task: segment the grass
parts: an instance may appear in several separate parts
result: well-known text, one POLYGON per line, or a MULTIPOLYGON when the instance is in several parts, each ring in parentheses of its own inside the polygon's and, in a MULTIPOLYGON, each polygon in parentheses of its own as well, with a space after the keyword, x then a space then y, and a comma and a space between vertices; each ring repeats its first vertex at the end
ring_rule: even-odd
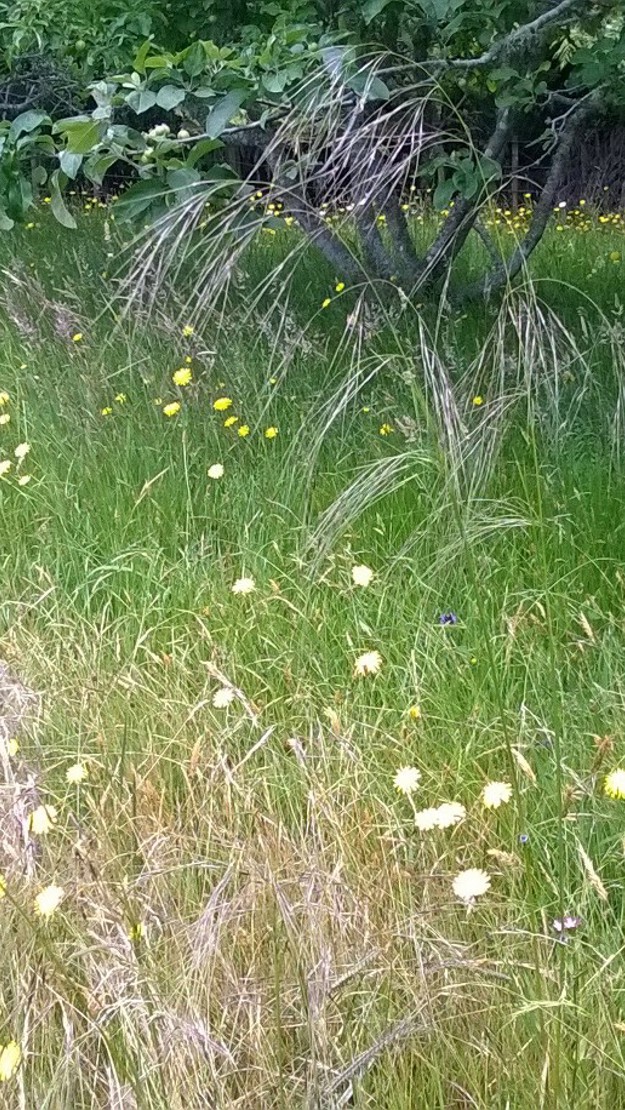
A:
MULTIPOLYGON (((6 1107, 485 1107, 621 1106, 625 1068, 623 991, 625 803, 604 795, 605 775, 625 762, 623 659, 625 650, 621 310, 611 254, 623 240, 619 228, 551 232, 535 261, 533 286, 486 312, 382 320, 370 336, 344 331, 347 297, 320 311, 331 278, 306 259, 298 269, 291 302, 265 317, 246 317, 244 297, 216 331, 210 320, 184 337, 185 314, 174 298, 118 327, 103 306, 108 243, 95 213, 70 237, 42 214, 41 226, 2 241, 7 319, 2 327, 0 388, 8 392, 0 451, 14 465, 1 481, 1 651, 13 677, 5 678, 0 853, 6 891, 0 907, 0 1044, 19 1043, 23 1062, 0 1088, 6 1107), (461 802, 467 814, 454 828, 417 832, 413 813, 445 801, 461 802), (491 888, 469 908, 454 896, 453 879, 467 867, 486 870, 491 888), (510 783, 513 799, 496 810, 484 809, 480 793, 489 780, 510 783), (47 919, 34 913, 34 898, 51 883, 63 888, 63 901, 47 919), (29 814, 40 804, 55 807, 57 819, 45 835, 29 831, 29 814), (422 772, 415 795, 397 793, 393 777, 405 765, 422 772), (357 677, 354 663, 368 650, 381 653, 380 673, 357 677), (170 375, 189 358, 194 382, 177 389, 170 375), (351 568, 364 563, 375 573, 367 588, 354 585, 351 568), (222 425, 231 412, 251 426, 247 438, 222 425), (582 918, 564 937, 552 923, 567 912, 582 918), (232 593, 241 576, 254 577, 253 593, 232 593), (79 785, 66 780, 76 762, 87 771, 79 785), (235 694, 225 709, 213 704, 223 688, 235 694), (177 398, 182 410, 168 420, 161 408, 177 398), (234 402, 223 414, 212 408, 221 395, 234 402), (225 475, 211 481, 206 470, 220 461, 225 475), (20 465, 13 452, 20 442, 31 446, 20 465), (19 752, 7 752, 19 720, 19 752)), ((279 235, 249 259, 250 282, 283 247, 279 235)))

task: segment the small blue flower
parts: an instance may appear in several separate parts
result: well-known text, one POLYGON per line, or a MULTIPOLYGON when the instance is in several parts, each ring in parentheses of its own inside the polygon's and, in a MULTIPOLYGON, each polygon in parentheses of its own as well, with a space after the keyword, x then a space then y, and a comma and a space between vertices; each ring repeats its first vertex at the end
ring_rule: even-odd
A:
POLYGON ((523 833, 519 835, 519 843, 523 845, 527 844, 529 841, 529 834, 525 833, 523 833))
POLYGON ((458 618, 456 614, 452 611, 445 613, 441 613, 439 617, 439 624, 444 625, 456 625, 458 622, 458 618))

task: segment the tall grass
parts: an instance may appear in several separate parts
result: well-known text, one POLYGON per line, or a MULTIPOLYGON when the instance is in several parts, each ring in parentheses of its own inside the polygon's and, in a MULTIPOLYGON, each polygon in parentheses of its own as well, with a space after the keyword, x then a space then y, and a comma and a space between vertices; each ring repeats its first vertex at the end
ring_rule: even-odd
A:
MULTIPOLYGON (((604 774, 623 764, 625 536, 623 526, 621 319, 610 268, 593 295, 563 290, 614 244, 603 235, 551 238, 566 260, 553 283, 547 253, 536 258, 536 282, 489 311, 459 317, 413 311, 346 328, 349 296, 319 312, 327 287, 308 261, 272 319, 238 311, 185 337, 185 317, 174 297, 121 328, 103 311, 107 244, 94 214, 75 239, 59 241, 49 224, 4 245, 6 285, 0 387, 9 394, 0 450, 13 466, 1 481, 3 586, 0 619, 5 675, 0 843, 2 944, 0 1043, 19 1042, 23 1064, 0 1088, 6 1107, 513 1107, 621 1105, 625 1071, 622 966, 625 803, 604 796, 604 774), (467 816, 454 828, 418 832, 413 812, 445 801, 462 802, 467 816), (453 878, 466 867, 486 870, 491 889, 468 908, 453 895, 453 878), (49 919, 35 915, 34 898, 51 882, 64 888, 63 902, 49 919), (495 811, 484 808, 480 792, 489 780, 511 783, 513 799, 495 811), (409 798, 394 790, 394 775, 404 765, 421 770, 419 790, 409 798), (56 807, 57 818, 44 836, 29 829, 29 814, 40 804, 56 807), (354 663, 369 650, 382 656, 378 675, 356 676, 354 663), (190 356, 194 382, 175 388, 170 375, 190 356), (351 572, 360 563, 374 570, 370 586, 356 587, 351 572), (553 926, 567 912, 582 920, 567 932, 553 926), (232 593, 242 576, 254 578, 253 593, 232 593), (65 776, 77 762, 87 771, 80 785, 65 776), (178 397, 182 410, 168 420, 162 406, 178 397), (223 414, 212 408, 220 395, 234 400, 223 414), (31 450, 19 465, 13 450, 26 441, 31 450), (219 461, 225 475, 212 481, 206 470, 219 461)), ((248 267, 264 266, 278 244, 263 245, 248 267)))

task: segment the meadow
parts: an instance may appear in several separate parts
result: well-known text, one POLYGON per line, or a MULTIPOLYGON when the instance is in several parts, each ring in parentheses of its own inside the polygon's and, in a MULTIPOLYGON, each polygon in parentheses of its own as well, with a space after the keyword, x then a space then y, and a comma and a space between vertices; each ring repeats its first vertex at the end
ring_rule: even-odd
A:
MULTIPOLYGON (((368 308, 311 254, 303 255, 289 289, 268 290, 254 307, 249 293, 281 255, 292 228, 258 237, 227 312, 190 317, 182 288, 126 312, 114 293, 119 233, 109 211, 88 202, 75 234, 58 227, 44 205, 30 226, 0 239, 3 315, 0 330, 1 679, 0 908, 0 1106, 30 1108, 501 1108, 625 1106, 625 668, 625 260, 625 220, 579 206, 555 216, 524 283, 498 304, 462 309, 404 303, 368 308)), ((523 215, 498 212, 491 225, 511 237, 523 215)))

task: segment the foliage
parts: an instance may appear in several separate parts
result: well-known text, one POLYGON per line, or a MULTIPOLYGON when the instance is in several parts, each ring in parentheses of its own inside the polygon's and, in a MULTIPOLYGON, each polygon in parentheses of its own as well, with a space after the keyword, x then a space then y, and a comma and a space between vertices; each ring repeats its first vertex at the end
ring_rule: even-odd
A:
MULTIPOLYGON (((340 271, 423 290, 438 283, 462 249, 484 203, 505 184, 505 162, 510 141, 524 125, 532 131, 545 186, 532 228, 508 261, 491 245, 492 266, 471 293, 487 294, 516 276, 542 234, 571 148, 585 127, 600 114, 624 108, 625 26, 621 1, 595 6, 563 0, 546 9, 534 0, 504 0, 498 5, 463 0, 370 0, 364 5, 297 2, 287 5, 265 3, 255 10, 253 25, 244 22, 252 10, 245 4, 230 11, 235 42, 221 45, 203 38, 178 51, 162 51, 149 39, 137 50, 132 71, 100 80, 89 87, 95 108, 82 116, 54 122, 60 172, 71 181, 81 172, 98 184, 115 163, 127 163, 140 180, 127 193, 120 213, 157 222, 186 208, 192 231, 207 200, 215 213, 227 211, 227 234, 217 218, 210 225, 228 255, 233 234, 242 242, 259 224, 247 201, 261 179, 270 176, 284 197, 285 206, 340 271), (440 209, 455 205, 449 222, 423 256, 417 255, 401 210, 401 196, 413 180, 436 181, 435 202, 440 209), (347 186, 355 209, 356 249, 346 244, 350 231, 329 228, 316 211, 315 196, 347 186), (225 148, 246 151, 253 167, 247 181, 239 179, 225 148), (394 54, 388 51, 388 27, 392 24, 394 54)), ((208 18, 216 21, 226 10, 211 4, 208 18)))

